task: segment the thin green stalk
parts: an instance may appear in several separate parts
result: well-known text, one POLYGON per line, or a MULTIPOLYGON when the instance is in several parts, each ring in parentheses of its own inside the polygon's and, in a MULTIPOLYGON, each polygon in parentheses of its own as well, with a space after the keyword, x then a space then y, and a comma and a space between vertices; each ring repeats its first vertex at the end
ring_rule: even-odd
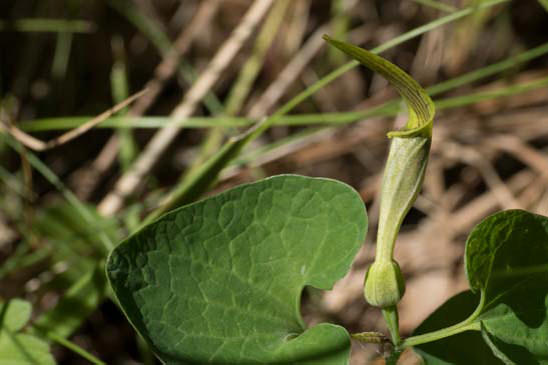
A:
POLYGON ((473 5, 456 12, 450 14, 421 26, 414 29, 399 36, 388 42, 370 51, 374 53, 379 53, 395 46, 424 33, 434 29, 440 26, 457 20, 474 13, 479 10, 484 9, 503 3, 510 1, 511 0, 494 0, 490 1, 484 1, 480 6, 473 5))
POLYGON ((434 0, 412 0, 419 4, 433 8, 437 10, 443 11, 445 12, 452 13, 458 10, 454 7, 450 5, 434 0))
MULTIPOLYGON (((279 117, 274 125, 295 126, 331 125, 346 124, 375 117, 385 117, 397 115, 400 111, 399 100, 393 100, 376 107, 362 111, 333 113, 288 115, 279 117)), ((435 105, 437 110, 457 108, 483 101, 515 95, 544 87, 547 81, 547 77, 533 81, 509 86, 495 90, 435 100, 435 105)), ((232 127, 242 127, 251 125, 257 121, 252 119, 239 117, 193 117, 182 120, 174 125, 183 125, 187 128, 207 128, 215 126, 232 127)), ((63 118, 40 119, 32 121, 23 122, 21 126, 25 131, 32 132, 68 129, 75 128, 91 118, 89 117, 61 117, 63 118)), ((128 117, 127 122, 131 128, 158 128, 164 125, 168 121, 169 117, 128 117)), ((113 117, 100 124, 97 128, 118 128, 123 123, 123 119, 119 117, 113 117)))
POLYGON ((102 361, 81 347, 74 343, 64 338, 53 333, 47 333, 46 336, 51 340, 63 346, 73 352, 79 355, 95 365, 106 365, 106 363, 102 361))
POLYGON ((386 365, 397 365, 399 358, 401 355, 402 351, 397 350, 393 350, 385 359, 386 365))
POLYGON ((381 309, 381 310, 391 336, 392 342, 396 348, 401 343, 401 339, 399 331, 399 318, 396 304, 393 306, 381 309))
MULTIPOLYGON (((114 60, 111 72, 111 87, 113 99, 116 105, 129 97, 129 82, 127 78, 127 69, 125 59, 125 53, 123 39, 119 36, 112 38, 112 45, 114 60)), ((137 144, 133 137, 132 131, 128 127, 124 127, 127 123, 123 118, 122 126, 117 132, 120 143, 119 154, 119 161, 123 171, 127 171, 137 154, 137 144)), ((122 115, 126 114, 127 108, 118 114, 122 115)))
POLYGON ((125 0, 108 0, 107 3, 109 5, 121 14, 148 38, 155 47, 159 50, 161 55, 164 56, 168 53, 171 48, 171 41, 165 33, 160 24, 156 22, 153 18, 148 16, 139 10, 133 1, 125 0))
POLYGON ((461 322, 449 327, 420 335, 414 336, 404 339, 399 348, 402 349, 422 344, 431 342, 445 338, 465 331, 474 330, 478 331, 481 330, 481 325, 479 321, 475 323, 475 321, 482 311, 485 303, 485 296, 483 292, 481 294, 480 301, 475 311, 466 319, 461 322))
POLYGON ((325 127, 320 127, 318 128, 310 127, 289 135, 287 137, 279 139, 265 145, 260 146, 257 148, 243 153, 231 162, 229 166, 247 165, 251 164, 260 157, 281 148, 287 148, 292 145, 297 145, 303 142, 303 139, 314 136, 320 132, 329 130, 325 127))
MULTIPOLYGON (((334 38, 342 41, 346 41, 348 31, 350 22, 349 16, 346 12, 344 0, 331 0, 331 10, 332 26, 329 28, 334 38)), ((331 47, 328 50, 328 57, 331 65, 339 65, 344 63, 345 59, 344 54, 331 47)))
POLYGON ((75 33, 92 33, 95 29, 95 25, 89 21, 79 20, 48 19, 41 18, 32 18, 28 19, 19 19, 12 21, 0 21, 0 31, 34 32, 75 33))
POLYGON ((67 32, 61 32, 57 35, 57 39, 54 57, 51 72, 53 77, 59 80, 61 80, 65 78, 66 73, 71 51, 73 38, 74 37, 73 33, 67 32))
POLYGON ((548 76, 534 81, 510 86, 497 90, 482 92, 456 97, 448 98, 437 102, 436 107, 440 109, 455 108, 486 100, 494 99, 526 92, 544 87, 548 84, 548 76))
POLYGON ((426 89, 428 93, 432 96, 481 79, 498 73, 541 56, 548 53, 548 43, 544 43, 544 44, 504 60, 471 72, 453 79, 442 82, 426 89))

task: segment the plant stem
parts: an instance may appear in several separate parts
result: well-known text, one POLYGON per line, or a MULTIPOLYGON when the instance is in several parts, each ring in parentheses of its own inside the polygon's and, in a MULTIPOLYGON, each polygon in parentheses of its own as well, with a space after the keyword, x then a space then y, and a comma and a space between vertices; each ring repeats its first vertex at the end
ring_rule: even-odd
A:
POLYGON ((90 362, 95 365, 107 365, 105 363, 81 347, 70 341, 64 338, 53 333, 47 333, 46 335, 50 340, 54 341, 70 350, 84 358, 90 362))
POLYGON ((397 306, 395 305, 390 307, 384 308, 382 309, 382 313, 385 320, 392 339, 392 341, 395 347, 398 347, 401 342, 401 338, 399 332, 399 319, 398 315, 397 306))
POLYGON ((485 303, 485 296, 483 292, 481 294, 480 301, 475 311, 465 320, 452 326, 435 331, 420 335, 410 337, 404 340, 399 346, 400 349, 403 349, 425 343, 431 342, 457 334, 465 331, 472 330, 481 331, 481 323, 475 321, 482 311, 485 303))
POLYGON ((400 350, 393 350, 390 354, 390 355, 385 358, 386 365, 397 365, 398 360, 401 355, 402 351, 400 350))
POLYGON ((0 21, 0 31, 5 31, 7 30, 21 32, 50 32, 61 33, 65 32, 70 33, 91 33, 95 30, 95 26, 93 23, 83 20, 48 19, 44 18, 27 18, 23 19, 19 19, 12 22, 4 21, 0 21))
POLYGON ((405 348, 439 340, 465 331, 474 330, 478 331, 481 330, 480 322, 476 322, 466 323, 462 322, 458 324, 447 328, 436 331, 428 333, 421 335, 410 337, 406 339, 401 343, 400 347, 405 348))

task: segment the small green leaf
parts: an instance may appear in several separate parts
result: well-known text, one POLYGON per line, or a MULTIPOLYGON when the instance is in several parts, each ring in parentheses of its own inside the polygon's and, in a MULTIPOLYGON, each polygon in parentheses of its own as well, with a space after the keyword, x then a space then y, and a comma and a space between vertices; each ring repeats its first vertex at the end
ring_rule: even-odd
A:
POLYGON ((121 243, 111 254, 107 263, 107 274, 116 296, 130 321, 141 335, 147 340, 161 359, 169 364, 254 364, 258 363, 319 364, 348 364, 350 341, 348 333, 342 327, 324 323, 306 330, 300 315, 300 296, 305 285, 327 290, 349 270, 351 263, 364 239, 367 223, 364 205, 357 193, 347 185, 333 180, 284 175, 238 187, 218 195, 170 212, 121 243))
POLYGON ((50 352, 48 343, 34 336, 20 332, 30 318, 32 310, 31 303, 18 299, 13 299, 6 302, 0 303, 0 365, 52 365, 56 363, 50 352))
POLYGON ((434 104, 427 93, 412 77, 395 65, 381 57, 364 49, 351 44, 335 40, 324 34, 324 39, 330 44, 334 46, 372 70, 380 74, 389 81, 402 97, 406 103, 408 107, 409 116, 408 121, 403 130, 389 132, 388 137, 407 137, 422 136, 430 138, 432 134, 432 128, 435 111, 434 104))
POLYGON ((16 331, 21 330, 24 326, 29 320, 31 316, 32 312, 32 307, 31 303, 23 300, 18 299, 14 299, 6 303, 2 303, 2 316, 3 320, 2 323, 2 327, 11 331, 16 331))
MULTIPOLYGON (((471 317, 462 322, 464 329, 475 323, 493 354, 506 364, 548 364, 548 218, 520 210, 510 210, 495 214, 487 218, 474 228, 466 243, 466 270, 472 291, 481 293, 481 301, 471 317)), ((421 345, 419 350, 432 355, 429 345, 421 345)), ((439 348, 449 339, 445 339, 433 347, 439 348)), ((453 325, 453 329, 458 329, 459 325, 453 325)), ((453 310, 458 310, 458 306, 453 306, 453 310)))

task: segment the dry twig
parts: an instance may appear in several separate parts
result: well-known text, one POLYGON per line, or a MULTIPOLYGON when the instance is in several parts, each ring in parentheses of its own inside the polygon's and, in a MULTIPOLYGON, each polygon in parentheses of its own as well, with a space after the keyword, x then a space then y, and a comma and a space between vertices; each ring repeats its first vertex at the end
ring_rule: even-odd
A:
POLYGON ((123 109, 142 96, 149 90, 143 89, 125 100, 85 123, 57 137, 45 142, 30 135, 21 130, 14 125, 4 121, 0 122, 0 129, 10 134, 21 143, 25 146, 36 151, 43 151, 57 147, 70 141, 85 133, 114 114, 123 109))

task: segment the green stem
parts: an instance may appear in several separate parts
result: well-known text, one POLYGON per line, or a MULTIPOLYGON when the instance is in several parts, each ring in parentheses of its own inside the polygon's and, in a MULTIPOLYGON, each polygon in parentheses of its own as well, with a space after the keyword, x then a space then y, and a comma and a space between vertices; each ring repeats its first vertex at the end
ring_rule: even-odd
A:
POLYGON ((398 347, 401 342, 401 338, 399 332, 399 319, 398 315, 397 306, 395 305, 390 307, 384 308, 382 309, 382 313, 386 323, 392 339, 392 341, 395 347, 398 347))
POLYGON ((397 363, 402 352, 403 351, 397 350, 393 350, 385 359, 386 365, 397 365, 397 363))
POLYGON ((19 32, 40 32, 71 33, 92 33, 95 29, 95 25, 89 21, 81 20, 50 19, 40 18, 27 18, 25 19, 19 19, 12 22, 4 21, 0 21, 0 31, 12 30, 19 32))
POLYGON ((420 335, 410 337, 406 339, 400 344, 399 348, 402 349, 422 344, 439 340, 465 331, 474 330, 478 331, 481 330, 481 326, 480 322, 475 322, 476 318, 480 315, 485 303, 485 297, 483 292, 482 292, 479 304, 475 311, 465 320, 452 326, 435 331, 420 335))
POLYGON ((64 338, 53 333, 47 333, 46 336, 51 340, 65 347, 75 353, 79 355, 95 365, 107 365, 105 363, 81 347, 72 342, 67 340, 64 338))
POLYGON ((470 323, 460 323, 454 326, 449 327, 444 329, 432 332, 421 335, 411 337, 406 339, 402 342, 401 347, 404 348, 415 346, 422 344, 431 342, 455 335, 459 333, 471 330, 481 331, 481 327, 480 322, 472 322, 470 323))

